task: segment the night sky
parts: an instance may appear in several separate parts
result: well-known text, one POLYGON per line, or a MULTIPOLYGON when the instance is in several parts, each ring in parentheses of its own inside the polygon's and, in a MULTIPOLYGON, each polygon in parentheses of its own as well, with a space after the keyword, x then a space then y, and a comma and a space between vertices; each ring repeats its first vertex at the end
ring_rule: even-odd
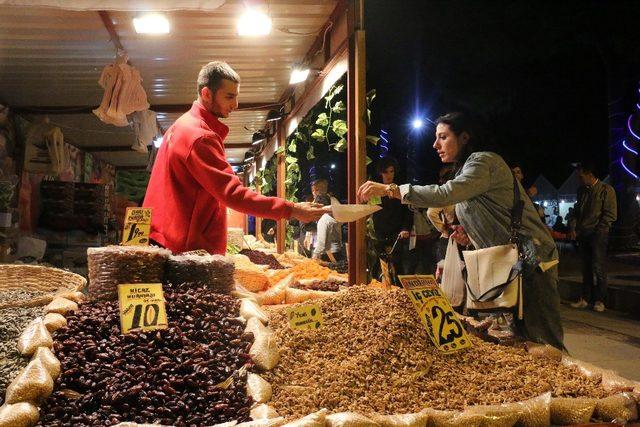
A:
POLYGON ((426 126, 421 133, 411 131, 411 121, 416 116, 433 119, 448 111, 463 109, 477 114, 485 125, 487 147, 503 155, 508 163, 518 162, 530 183, 541 173, 558 187, 572 171, 571 163, 590 158, 595 161, 597 173, 603 179, 608 173, 608 70, 615 68, 616 77, 624 87, 625 102, 630 112, 637 99, 637 89, 640 76, 640 2, 611 0, 570 2, 498 1, 366 0, 367 87, 377 89, 371 134, 382 128, 389 132, 391 153, 398 159, 404 171, 402 178, 423 184, 433 182, 440 164, 432 147, 434 126, 426 126))

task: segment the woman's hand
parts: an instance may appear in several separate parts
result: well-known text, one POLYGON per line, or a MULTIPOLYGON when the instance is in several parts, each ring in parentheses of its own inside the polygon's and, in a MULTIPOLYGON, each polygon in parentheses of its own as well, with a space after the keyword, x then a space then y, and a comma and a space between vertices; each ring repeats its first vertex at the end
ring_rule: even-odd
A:
POLYGON ((471 245, 471 242, 469 237, 465 231, 463 226, 459 225, 456 225, 452 226, 453 231, 454 230, 451 236, 458 244, 463 246, 467 246, 471 245))
POLYGON ((364 203, 368 202, 369 198, 376 196, 381 197, 387 195, 387 185, 370 181, 367 181, 360 187, 357 193, 357 198, 359 202, 364 203))
POLYGON ((410 236, 410 232, 405 230, 403 231, 401 231, 398 236, 401 239, 408 239, 410 236))

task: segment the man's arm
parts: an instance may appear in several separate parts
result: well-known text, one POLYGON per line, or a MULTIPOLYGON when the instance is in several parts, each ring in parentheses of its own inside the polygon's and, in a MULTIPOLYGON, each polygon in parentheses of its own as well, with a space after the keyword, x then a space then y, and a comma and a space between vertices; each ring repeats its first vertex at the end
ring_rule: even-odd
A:
POLYGON ((186 160, 187 166, 194 177, 204 189, 225 205, 233 209, 246 214, 277 220, 293 217, 303 221, 313 221, 320 217, 324 212, 322 208, 306 203, 293 203, 280 198, 260 195, 246 187, 239 180, 226 160, 222 142, 216 136, 207 136, 196 140, 186 160))
POLYGON ((600 219, 596 228, 602 230, 608 230, 617 219, 617 203, 615 191, 610 187, 604 187, 602 198, 602 210, 601 214, 600 219))

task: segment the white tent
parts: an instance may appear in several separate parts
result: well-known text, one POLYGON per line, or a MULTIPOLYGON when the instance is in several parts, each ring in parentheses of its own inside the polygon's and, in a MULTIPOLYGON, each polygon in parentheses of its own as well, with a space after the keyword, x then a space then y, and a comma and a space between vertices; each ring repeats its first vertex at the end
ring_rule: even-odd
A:
POLYGON ((573 171, 573 172, 565 181, 560 187, 558 191, 558 196, 562 202, 562 200, 568 202, 575 202, 577 199, 577 191, 580 185, 580 182, 577 169, 573 171))
POLYGON ((558 199, 558 191, 555 187, 547 178, 540 174, 533 184, 537 189, 537 194, 532 198, 537 201, 542 201, 547 200, 549 201, 558 199))

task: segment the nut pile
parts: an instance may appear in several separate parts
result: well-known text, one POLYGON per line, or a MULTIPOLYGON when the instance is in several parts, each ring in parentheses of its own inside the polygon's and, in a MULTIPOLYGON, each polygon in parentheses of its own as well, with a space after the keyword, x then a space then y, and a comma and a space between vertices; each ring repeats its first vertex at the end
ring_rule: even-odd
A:
POLYGON ((323 311, 324 327, 314 331, 296 331, 289 329, 286 311, 281 309, 274 312, 269 325, 275 332, 281 355, 278 366, 263 376, 273 387, 272 405, 279 414, 291 419, 325 408, 333 412, 353 411, 365 414, 391 414, 416 412, 428 407, 439 409, 463 409, 465 405, 485 405, 526 400, 548 391, 557 396, 578 397, 602 397, 605 392, 596 381, 581 376, 575 368, 569 368, 549 359, 535 359, 521 349, 494 345, 473 338, 474 347, 466 351, 448 355, 440 354, 432 345, 409 300, 402 289, 382 290, 358 286, 317 302, 323 311))
POLYGON ((252 365, 248 351, 253 341, 252 334, 244 334, 244 321, 239 318, 239 301, 225 295, 212 294, 206 287, 180 286, 164 286, 169 325, 167 329, 150 332, 133 332, 127 335, 120 335, 117 302, 99 302, 84 305, 76 312, 68 317, 68 327, 54 334, 54 350, 62 365, 62 373, 56 383, 54 392, 41 409, 41 426, 98 426, 113 425, 123 421, 181 426, 190 425, 211 425, 233 420, 247 421, 252 400, 246 393, 246 369, 252 365), (231 386, 223 383, 233 376, 231 386))
POLYGON ((90 298, 96 300, 117 300, 117 284, 146 283, 157 283, 163 281, 165 264, 170 254, 168 250, 155 247, 131 246, 109 246, 97 248, 88 248, 87 253, 88 262, 89 294, 90 298))
POLYGON ((167 262, 165 276, 165 282, 198 285, 204 285, 214 292, 226 294, 230 293, 234 286, 234 265, 232 261, 221 255, 207 255, 202 256, 196 255, 189 255, 171 256, 167 262))
POLYGON ((340 290, 340 286, 344 286, 346 282, 330 279, 324 280, 315 280, 309 281, 297 282, 292 286, 298 289, 311 290, 326 291, 337 292, 340 290))
POLYGON ((247 256, 253 264, 262 265, 268 265, 270 269, 285 269, 282 265, 273 255, 265 253, 261 251, 244 249, 240 251, 240 254, 247 256))
MULTIPOLYGON (((15 308, 7 308, 0 310, 0 405, 4 400, 6 387, 20 370, 27 365, 29 360, 23 357, 17 349, 17 340, 20 335, 29 322, 41 315, 43 311, 42 307, 17 307, 15 308)), ((24 297, 25 291, 12 291, 17 298, 24 297)), ((5 291, 4 295, 10 293, 5 291)))

